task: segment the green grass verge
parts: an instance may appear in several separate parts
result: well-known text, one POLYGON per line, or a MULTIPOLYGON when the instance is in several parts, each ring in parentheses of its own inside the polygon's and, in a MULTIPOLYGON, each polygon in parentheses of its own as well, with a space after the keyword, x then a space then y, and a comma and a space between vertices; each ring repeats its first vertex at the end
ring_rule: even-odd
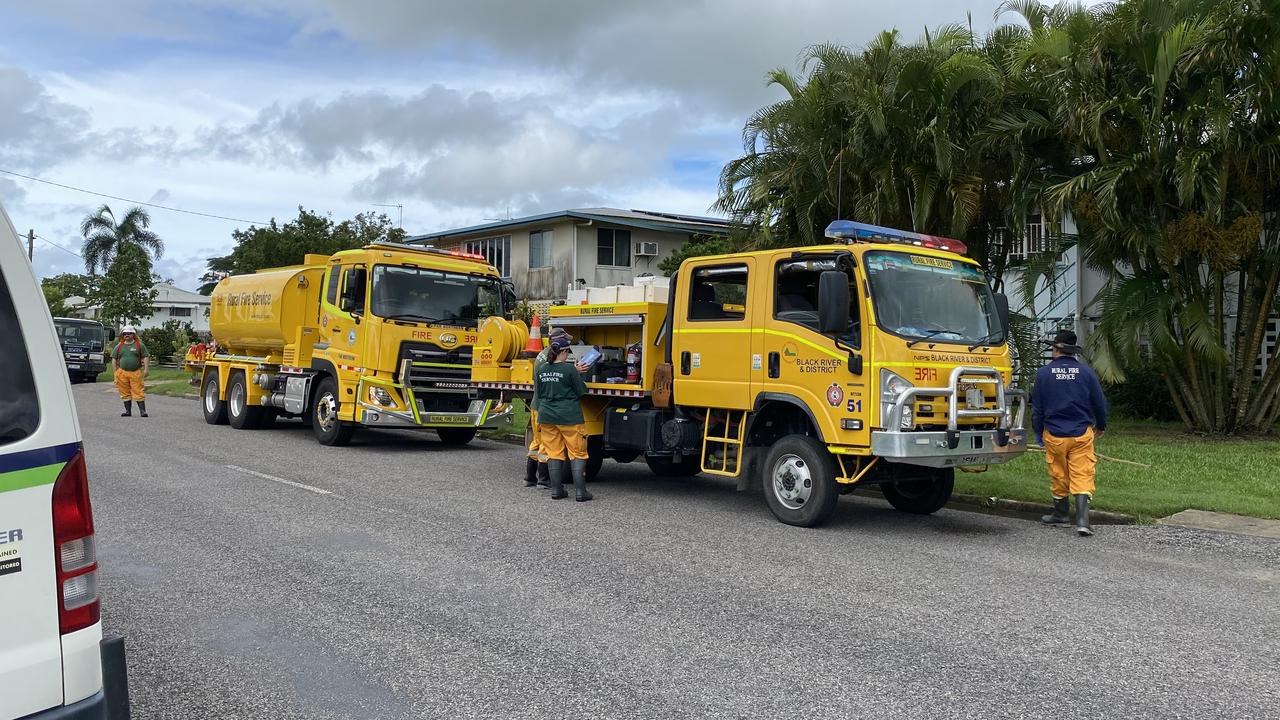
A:
MULTIPOLYGON (((1097 452, 1107 457, 1147 464, 1147 468, 1100 458, 1097 467, 1097 487, 1093 507, 1151 519, 1165 516, 1190 508, 1268 518, 1280 518, 1280 439, 1226 439, 1202 437, 1185 433, 1179 424, 1120 422, 1113 423, 1103 439, 1097 443, 1097 452)), ((1049 502, 1049 483, 1044 454, 1033 450, 1016 460, 983 473, 956 473, 956 493, 1030 501, 1049 502)))

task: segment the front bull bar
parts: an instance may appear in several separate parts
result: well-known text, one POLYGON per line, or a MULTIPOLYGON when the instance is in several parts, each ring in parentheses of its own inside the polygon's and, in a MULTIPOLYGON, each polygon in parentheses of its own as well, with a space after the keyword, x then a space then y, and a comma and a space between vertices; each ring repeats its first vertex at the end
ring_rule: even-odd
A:
POLYGON ((1023 425, 1027 399, 1023 390, 1007 388, 999 371, 993 368, 960 366, 952 370, 946 387, 933 388, 911 387, 898 394, 884 423, 887 429, 872 432, 872 454, 896 462, 933 467, 951 467, 1005 463, 1025 451, 1025 432, 1023 425), (947 428, 944 432, 901 430, 906 405, 920 395, 947 397, 947 428), (996 388, 996 404, 995 408, 977 407, 960 408, 960 377, 975 377, 983 379, 965 381, 969 384, 994 384, 996 388), (997 424, 994 430, 962 430, 958 424, 961 418, 990 418, 997 424))

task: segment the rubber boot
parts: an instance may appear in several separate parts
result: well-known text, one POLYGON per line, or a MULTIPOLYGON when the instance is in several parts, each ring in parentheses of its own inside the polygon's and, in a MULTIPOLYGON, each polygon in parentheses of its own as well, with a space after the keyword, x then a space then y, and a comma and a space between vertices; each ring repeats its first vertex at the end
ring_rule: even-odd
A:
POLYGON ((551 499, 557 500, 569 497, 563 486, 565 465, 564 460, 551 460, 547 463, 551 492, 551 499))
POLYGON ((1086 494, 1075 494, 1076 512, 1076 531, 1079 536, 1091 536, 1094 534, 1091 528, 1089 520, 1089 506, 1090 496, 1086 494))
POLYGON ((537 484, 543 488, 549 487, 549 479, 548 462, 539 462, 537 466, 537 484))
POLYGON ((121 413, 121 417, 132 417, 132 400, 124 400, 123 403, 124 411, 125 412, 121 413))
POLYGON ((538 483, 538 463, 536 458, 531 457, 527 459, 526 468, 526 473, 524 481, 525 487, 535 487, 538 483))
POLYGON ((1069 508, 1069 499, 1065 497, 1061 498, 1054 498, 1053 503, 1053 513, 1041 516, 1041 522, 1047 524, 1066 524, 1070 523, 1069 508))
POLYGON ((146 408, 146 401, 142 400, 137 401, 140 412, 140 417, 146 418, 148 416, 146 408))
POLYGON ((571 461, 571 469, 575 490, 575 499, 578 503, 592 500, 593 496, 586 488, 586 467, 587 461, 584 459, 575 459, 571 461))

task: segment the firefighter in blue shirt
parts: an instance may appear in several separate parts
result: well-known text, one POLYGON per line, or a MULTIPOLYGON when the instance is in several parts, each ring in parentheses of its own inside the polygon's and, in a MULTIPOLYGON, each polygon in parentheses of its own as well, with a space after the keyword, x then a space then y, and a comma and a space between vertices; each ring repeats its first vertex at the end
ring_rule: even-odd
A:
POLYGON ((1053 339, 1045 342, 1051 346, 1053 359, 1038 371, 1033 391, 1033 428, 1038 442, 1044 449, 1051 479, 1054 512, 1041 518, 1045 524, 1069 524, 1069 495, 1075 499, 1077 533, 1082 536, 1093 535, 1088 516, 1090 498, 1094 492, 1096 458, 1094 443, 1105 431, 1108 408, 1097 374, 1077 357, 1081 352, 1075 332, 1060 329, 1053 339))

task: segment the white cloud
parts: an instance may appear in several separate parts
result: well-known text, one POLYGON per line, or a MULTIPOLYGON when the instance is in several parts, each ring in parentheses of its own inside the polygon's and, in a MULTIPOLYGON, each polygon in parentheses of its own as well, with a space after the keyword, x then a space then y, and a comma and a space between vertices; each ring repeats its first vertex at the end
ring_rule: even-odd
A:
MULTIPOLYGON (((912 38, 925 26, 964 21, 963 5, 947 0, 902 0, 896 3, 841 0, 665 0, 628 4, 564 0, 548 2, 353 0, 129 0, 98 4, 49 0, 25 5, 10 17, 9 36, 24 38, 23 18, 37 17, 43 28, 65 28, 65 35, 40 33, 41 45, 61 48, 41 66, 17 45, 0 65, 0 166, 111 194, 254 221, 293 218, 299 205, 345 218, 381 202, 405 204, 405 227, 414 233, 473 223, 491 217, 597 204, 704 214, 715 197, 714 169, 738 153, 740 128, 748 113, 779 95, 762 83, 767 69, 793 66, 805 46, 829 40, 856 46, 890 25, 912 38), (690 164, 705 168, 690 176, 672 169, 690 164)), ((0 175, 0 196, 17 224, 78 250, 77 221, 104 199, 0 175)), ((168 243, 159 271, 192 288, 207 256, 228 252, 235 223, 156 210, 152 226, 168 243)), ((74 270, 78 259, 46 245, 37 249, 38 271, 74 270)), ((987 27, 998 0, 982 0, 973 14, 976 28, 987 27)))

